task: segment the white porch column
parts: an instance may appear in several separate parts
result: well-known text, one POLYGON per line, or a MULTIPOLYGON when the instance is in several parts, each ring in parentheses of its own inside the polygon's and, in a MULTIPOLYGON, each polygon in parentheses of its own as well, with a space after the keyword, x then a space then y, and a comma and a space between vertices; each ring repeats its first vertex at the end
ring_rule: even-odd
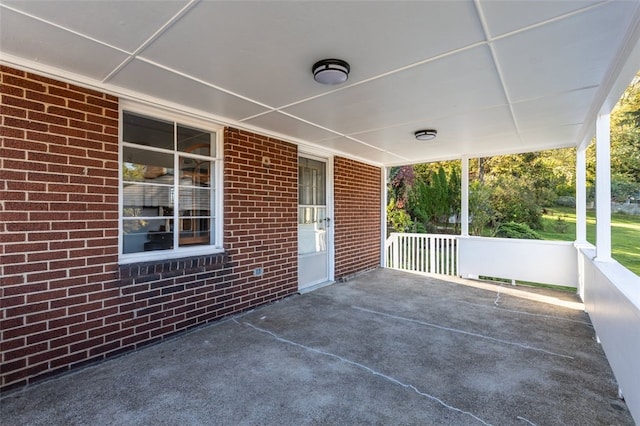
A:
POLYGON ((387 167, 383 167, 381 171, 381 184, 382 188, 381 193, 381 222, 380 226, 381 232, 381 255, 380 264, 383 268, 388 266, 386 260, 386 250, 387 228, 387 201, 388 197, 387 190, 388 174, 389 170, 387 167))
POLYGON ((611 181, 610 158, 610 114, 600 114, 596 120, 596 260, 601 261, 611 261, 611 181))
POLYGON ((586 231, 587 227, 586 208, 587 197, 586 188, 586 151, 588 146, 587 142, 577 148, 576 157, 576 239, 577 244, 582 245, 587 243, 586 231))
POLYGON ((469 236, 469 159, 466 155, 461 158, 461 236, 469 236))

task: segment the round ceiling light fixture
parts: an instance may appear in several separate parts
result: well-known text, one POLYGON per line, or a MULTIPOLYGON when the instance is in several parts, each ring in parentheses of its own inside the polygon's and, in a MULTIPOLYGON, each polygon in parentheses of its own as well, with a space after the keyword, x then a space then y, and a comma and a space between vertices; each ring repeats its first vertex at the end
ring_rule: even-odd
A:
POLYGON ((435 139, 437 135, 437 130, 433 129, 426 129, 424 130, 419 130, 414 132, 414 135, 417 140, 423 141, 427 141, 435 139))
POLYGON ((322 84, 333 85, 339 84, 345 82, 348 78, 350 67, 348 63, 342 60, 336 59, 325 59, 315 63, 312 68, 315 81, 316 81, 322 84))

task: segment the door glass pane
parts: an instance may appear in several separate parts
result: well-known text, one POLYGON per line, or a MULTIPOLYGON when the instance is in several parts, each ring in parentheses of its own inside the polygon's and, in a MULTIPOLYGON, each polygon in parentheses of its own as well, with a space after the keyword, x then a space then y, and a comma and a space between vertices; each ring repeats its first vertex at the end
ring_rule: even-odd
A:
POLYGON ((325 178, 325 163, 320 161, 304 158, 299 158, 299 205, 326 205, 325 189, 326 185, 325 178))
POLYGON ((299 207, 298 243, 299 254, 308 254, 312 253, 325 252, 327 248, 326 245, 326 207, 299 207))
POLYGON ((326 194, 326 164, 321 161, 305 158, 299 158, 299 207, 298 244, 299 254, 309 254, 326 252, 327 248, 327 238, 326 229, 327 223, 326 194))

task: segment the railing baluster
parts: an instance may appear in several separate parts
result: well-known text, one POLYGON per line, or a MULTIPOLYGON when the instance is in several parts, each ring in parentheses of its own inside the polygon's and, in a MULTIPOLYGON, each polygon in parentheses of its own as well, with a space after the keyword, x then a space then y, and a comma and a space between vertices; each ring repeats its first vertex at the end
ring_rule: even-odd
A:
POLYGON ((450 250, 449 239, 447 239, 443 241, 445 246, 445 254, 446 258, 445 263, 445 273, 446 275, 450 275, 450 266, 449 261, 450 263, 450 256, 451 258, 449 251, 450 250))
POLYGON ((385 259, 389 268, 425 273, 457 276, 459 252, 457 237, 448 235, 422 234, 398 233, 391 233, 385 244, 385 259))
POLYGON ((448 275, 453 275, 453 254, 452 250, 453 244, 453 240, 449 239, 447 244, 448 250, 448 275))

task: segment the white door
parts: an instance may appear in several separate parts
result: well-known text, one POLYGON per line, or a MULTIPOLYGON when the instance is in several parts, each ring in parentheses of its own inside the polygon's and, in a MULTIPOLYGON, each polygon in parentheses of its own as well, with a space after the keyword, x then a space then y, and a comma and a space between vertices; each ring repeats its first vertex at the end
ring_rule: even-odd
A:
POLYGON ((319 159, 300 157, 299 162, 298 233, 298 251, 299 255, 298 274, 299 289, 303 290, 329 281, 329 270, 331 245, 329 227, 331 223, 328 216, 327 189, 327 162, 319 159))

